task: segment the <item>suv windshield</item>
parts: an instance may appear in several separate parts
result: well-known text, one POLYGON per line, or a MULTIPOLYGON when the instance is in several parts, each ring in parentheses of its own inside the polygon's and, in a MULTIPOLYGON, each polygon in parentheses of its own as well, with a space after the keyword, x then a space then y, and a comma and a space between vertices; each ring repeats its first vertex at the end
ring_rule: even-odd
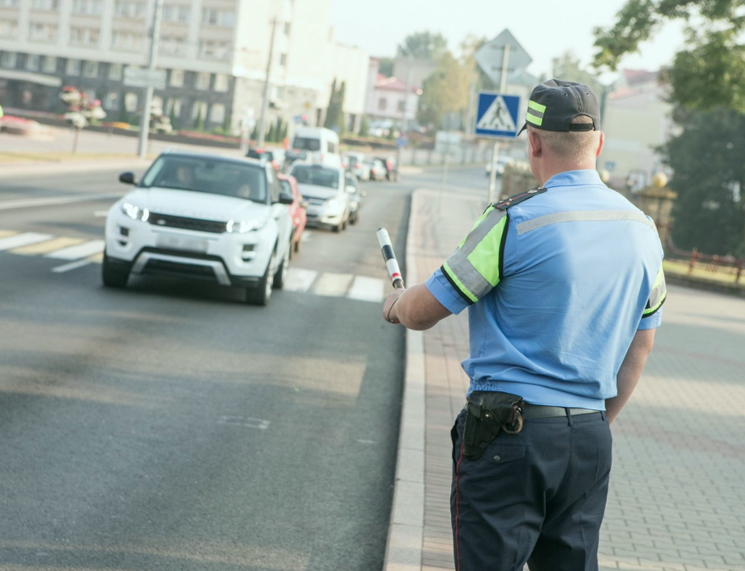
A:
POLYGON ((293 169, 292 174, 300 184, 307 184, 337 189, 339 185, 339 174, 337 170, 329 168, 320 167, 316 165, 298 165, 293 169))
POLYGON ((320 150, 320 140, 316 138, 295 137, 293 144, 293 149, 301 150, 316 151, 320 150))
POLYGON ((145 188, 156 187, 193 191, 241 198, 263 203, 267 202, 267 192, 266 173, 263 166, 252 164, 221 160, 217 158, 193 156, 175 156, 161 155, 146 172, 140 185, 145 188))

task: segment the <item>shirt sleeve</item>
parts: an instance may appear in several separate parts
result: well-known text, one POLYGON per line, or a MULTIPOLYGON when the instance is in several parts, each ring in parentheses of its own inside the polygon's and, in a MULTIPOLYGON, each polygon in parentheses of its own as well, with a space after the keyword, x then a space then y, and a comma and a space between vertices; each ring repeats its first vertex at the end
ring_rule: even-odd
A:
POLYGON ((425 282, 425 286, 434 297, 447 309, 454 314, 458 314, 469 305, 444 276, 441 268, 433 273, 425 282))
POLYGON ((504 247, 508 224, 507 211, 492 206, 488 207, 470 232, 440 269, 443 276, 450 284, 453 290, 469 305, 477 302, 490 292, 500 282, 503 272, 503 261, 504 247))
POLYGON ((660 326, 662 322, 662 307, 667 297, 666 283, 662 267, 660 267, 644 310, 642 316, 638 329, 642 330, 647 329, 652 329, 660 326))

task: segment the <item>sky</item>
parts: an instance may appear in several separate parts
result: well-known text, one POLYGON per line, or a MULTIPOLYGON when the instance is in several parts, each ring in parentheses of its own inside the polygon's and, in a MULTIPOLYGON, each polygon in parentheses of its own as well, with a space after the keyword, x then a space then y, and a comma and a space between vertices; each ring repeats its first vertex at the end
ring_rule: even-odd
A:
MULTIPOLYGON (((377 57, 393 57, 397 46, 409 34, 423 31, 440 32, 448 41, 448 47, 457 54, 461 41, 471 34, 492 39, 505 29, 509 30, 532 59, 527 71, 536 76, 543 74, 550 75, 552 59, 570 51, 579 58, 583 67, 588 67, 595 52, 593 29, 597 27, 608 28, 613 25, 617 12, 625 5, 625 0, 473 0, 332 0, 334 35, 337 42, 358 47, 377 57)), ((622 59, 619 69, 636 69, 655 70, 672 62, 675 52, 683 45, 684 37, 680 25, 672 23, 664 26, 651 41, 642 44, 640 54, 629 55, 622 59)), ((611 82, 616 74, 605 74, 600 78, 605 82, 611 82)))

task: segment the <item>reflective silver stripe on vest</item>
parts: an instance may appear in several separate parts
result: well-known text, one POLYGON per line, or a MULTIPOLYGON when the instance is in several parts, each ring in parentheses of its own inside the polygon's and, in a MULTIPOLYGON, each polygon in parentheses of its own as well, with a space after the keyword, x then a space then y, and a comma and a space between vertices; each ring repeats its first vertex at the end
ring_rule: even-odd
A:
POLYGON ((576 211, 560 212, 543 216, 517 224, 517 229, 519 236, 533 230, 553 224, 564 222, 577 221, 606 221, 629 220, 640 222, 656 230, 654 223, 642 213, 634 211, 576 211))
MULTIPOLYGON (((477 270, 468 258, 487 236, 506 216, 508 212, 491 207, 491 209, 477 226, 471 231, 463 242, 446 261, 443 267, 450 276, 465 297, 474 302, 486 295, 494 286, 477 270)), ((498 263, 497 257, 494 263, 498 263)))
POLYGON ((662 305, 666 299, 667 292, 665 279, 663 269, 660 268, 652 290, 649 296, 647 304, 642 316, 647 317, 655 313, 662 305))

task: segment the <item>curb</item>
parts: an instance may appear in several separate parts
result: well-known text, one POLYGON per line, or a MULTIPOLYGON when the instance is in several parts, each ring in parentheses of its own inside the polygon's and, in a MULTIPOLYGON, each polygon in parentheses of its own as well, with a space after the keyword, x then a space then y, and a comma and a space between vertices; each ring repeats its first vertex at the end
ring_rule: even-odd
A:
POLYGON ((0 165, 0 178, 16 176, 23 176, 42 175, 74 172, 97 171, 120 169, 134 170, 146 168, 153 161, 150 159, 131 158, 133 159, 109 160, 88 160, 77 162, 68 161, 63 163, 57 162, 20 163, 0 165))
MULTIPOLYGON (((421 571, 423 545, 425 484, 424 480, 425 444, 425 367, 423 333, 419 331, 406 330, 406 361, 403 397, 392 507, 383 570, 388 571, 421 571)), ((419 251, 413 243, 411 218, 417 210, 415 205, 421 192, 417 190, 412 193, 412 202, 406 246, 407 283, 418 283, 413 252, 419 251)))

